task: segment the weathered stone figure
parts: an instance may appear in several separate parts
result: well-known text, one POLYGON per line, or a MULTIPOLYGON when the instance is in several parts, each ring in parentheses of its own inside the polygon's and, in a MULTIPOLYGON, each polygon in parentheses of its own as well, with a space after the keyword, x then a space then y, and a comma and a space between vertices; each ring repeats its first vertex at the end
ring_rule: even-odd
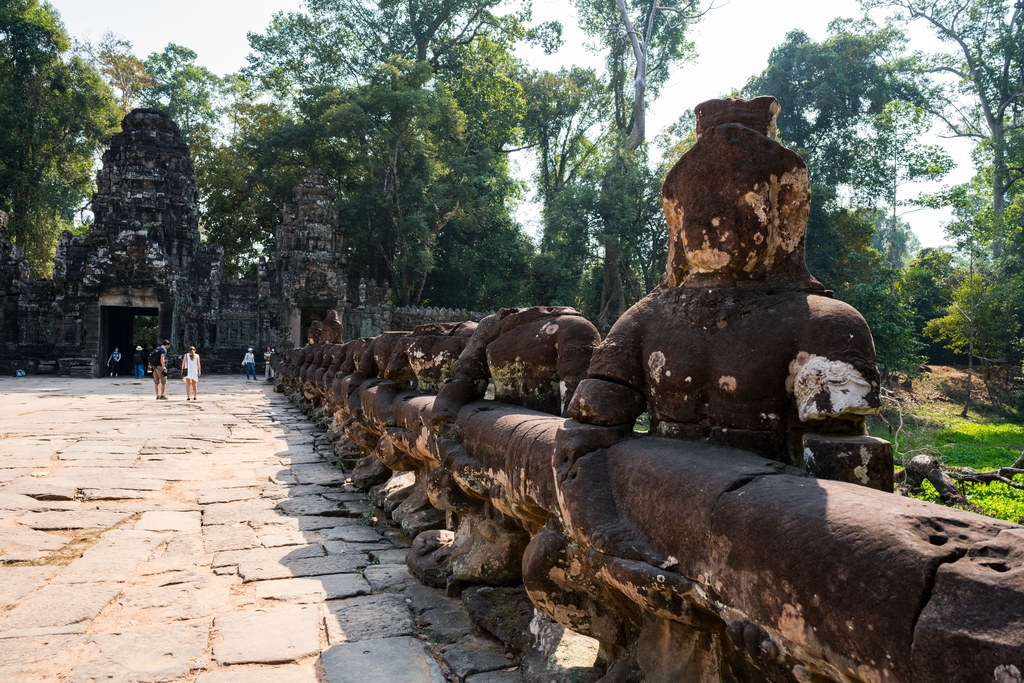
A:
POLYGON ((620 319, 600 346, 596 330, 572 310, 540 308, 504 311, 480 322, 453 366, 438 351, 452 347, 443 334, 387 334, 342 346, 314 345, 287 357, 297 390, 327 401, 317 383, 337 365, 330 389, 346 433, 381 469, 417 471, 399 513, 407 530, 447 513, 448 527, 419 534, 407 562, 415 575, 442 587, 448 578, 493 585, 523 581, 533 604, 562 625, 600 640, 606 672, 600 683, 929 683, 933 681, 1020 683, 1024 662, 1024 530, 1021 526, 892 495, 892 457, 888 444, 865 435, 864 416, 879 409, 878 378, 869 329, 855 309, 832 299, 805 269, 803 247, 809 198, 806 168, 799 157, 774 141, 775 99, 709 101, 697 107, 699 140, 670 173, 663 192, 670 231, 670 256, 663 284, 620 319), (636 415, 649 410, 654 435, 633 434, 636 415), (436 398, 413 388, 420 377, 440 389, 436 398), (494 379, 497 400, 481 400, 488 379, 494 379))
MULTIPOLYGON (((862 316, 849 305, 832 298, 806 270, 803 249, 811 194, 806 166, 800 157, 773 140, 777 102, 769 96, 748 101, 715 100, 696 107, 698 141, 670 171, 662 191, 672 250, 664 286, 654 291, 621 317, 594 355, 589 372, 569 411, 579 421, 605 425, 629 423, 649 408, 652 432, 660 435, 742 448, 777 461, 804 467, 805 453, 820 440, 804 441, 808 432, 859 437, 865 434, 864 416, 880 410, 879 379, 871 334, 862 316)), ((892 491, 892 463, 887 442, 863 438, 856 439, 861 478, 850 479, 892 491), (865 462, 859 460, 862 447, 869 453, 865 462)))
POLYGON ((344 326, 338 317, 337 311, 331 309, 326 312, 325 319, 322 323, 321 343, 328 343, 330 344, 343 342, 344 326))

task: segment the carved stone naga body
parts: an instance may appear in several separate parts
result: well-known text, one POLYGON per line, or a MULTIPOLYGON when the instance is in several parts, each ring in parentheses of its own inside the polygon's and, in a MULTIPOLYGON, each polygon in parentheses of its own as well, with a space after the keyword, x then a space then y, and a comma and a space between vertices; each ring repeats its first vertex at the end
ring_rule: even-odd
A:
POLYGON ((289 353, 283 366, 286 386, 324 403, 370 462, 417 473, 401 515, 403 528, 421 531, 409 559, 411 571, 436 583, 524 583, 534 604, 557 622, 600 641, 606 683, 756 681, 872 683, 942 681, 1020 683, 1024 662, 1024 527, 892 495, 893 461, 889 443, 866 436, 864 417, 880 410, 879 381, 870 329, 857 311, 832 297, 805 269, 804 248, 810 193, 805 162, 774 140, 778 104, 771 96, 750 100, 713 100, 696 107, 698 140, 669 173, 663 189, 670 253, 663 284, 624 314, 602 342, 593 326, 570 308, 505 309, 471 328, 418 330, 340 344, 317 344, 289 353), (652 433, 635 433, 636 417, 647 411, 652 433), (496 400, 483 399, 488 380, 494 383, 496 400))

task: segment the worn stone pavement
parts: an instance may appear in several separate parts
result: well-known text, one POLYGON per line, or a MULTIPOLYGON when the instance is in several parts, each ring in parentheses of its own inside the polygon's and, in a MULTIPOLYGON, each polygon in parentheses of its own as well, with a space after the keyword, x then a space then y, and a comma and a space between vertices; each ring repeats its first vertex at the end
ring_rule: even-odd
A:
POLYGON ((198 402, 185 402, 182 382, 169 382, 169 401, 155 401, 150 379, 0 378, 0 681, 7 683, 177 682, 218 683, 440 683, 446 679, 413 621, 417 604, 401 590, 413 582, 404 567, 405 545, 368 524, 369 504, 320 453, 331 455, 323 434, 270 386, 233 377, 202 378, 198 402))

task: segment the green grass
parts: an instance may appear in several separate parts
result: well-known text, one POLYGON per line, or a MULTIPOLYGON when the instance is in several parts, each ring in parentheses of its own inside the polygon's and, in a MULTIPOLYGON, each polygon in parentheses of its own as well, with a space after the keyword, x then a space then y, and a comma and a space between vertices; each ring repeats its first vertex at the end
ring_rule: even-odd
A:
MULTIPOLYGON (((970 467, 976 470, 988 470, 1011 466, 1024 448, 1024 425, 1005 421, 1005 417, 973 413, 966 419, 959 416, 957 406, 941 403, 930 403, 915 410, 913 414, 905 417, 908 432, 900 436, 900 456, 906 457, 924 453, 931 455, 945 465, 956 467, 970 467)), ((968 501, 986 515, 1024 525, 1024 492, 997 482, 990 484, 962 483, 961 489, 968 501)), ((933 502, 939 503, 937 492, 925 481, 923 494, 914 497, 933 502)), ((875 423, 870 430, 872 435, 893 440, 884 424, 875 423)), ((1024 475, 1018 475, 1014 480, 1024 484, 1024 475)), ((889 421, 894 424, 894 416, 886 414, 889 421)))

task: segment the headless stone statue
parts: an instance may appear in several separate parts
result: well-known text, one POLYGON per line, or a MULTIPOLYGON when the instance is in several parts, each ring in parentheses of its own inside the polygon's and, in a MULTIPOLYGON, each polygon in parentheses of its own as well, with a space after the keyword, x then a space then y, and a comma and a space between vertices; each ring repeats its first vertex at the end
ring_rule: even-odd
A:
POLYGON ((321 332, 320 343, 339 344, 343 342, 344 325, 338 318, 338 313, 334 310, 328 310, 326 314, 325 319, 321 324, 321 332))
POLYGON ((773 139, 777 104, 771 96, 749 100, 715 100, 697 107, 697 143, 672 168, 662 190, 671 248, 663 285, 623 314, 594 355, 587 380, 581 384, 568 413, 581 422, 606 425, 631 423, 645 409, 650 411, 652 434, 741 448, 778 461, 815 470, 822 462, 805 462, 808 448, 838 455, 814 434, 837 435, 842 443, 871 451, 859 477, 850 473, 851 480, 892 491, 892 464, 888 443, 865 437, 864 416, 880 411, 879 378, 871 333, 862 316, 850 305, 834 299, 808 272, 803 257, 811 191, 805 162, 773 139))

